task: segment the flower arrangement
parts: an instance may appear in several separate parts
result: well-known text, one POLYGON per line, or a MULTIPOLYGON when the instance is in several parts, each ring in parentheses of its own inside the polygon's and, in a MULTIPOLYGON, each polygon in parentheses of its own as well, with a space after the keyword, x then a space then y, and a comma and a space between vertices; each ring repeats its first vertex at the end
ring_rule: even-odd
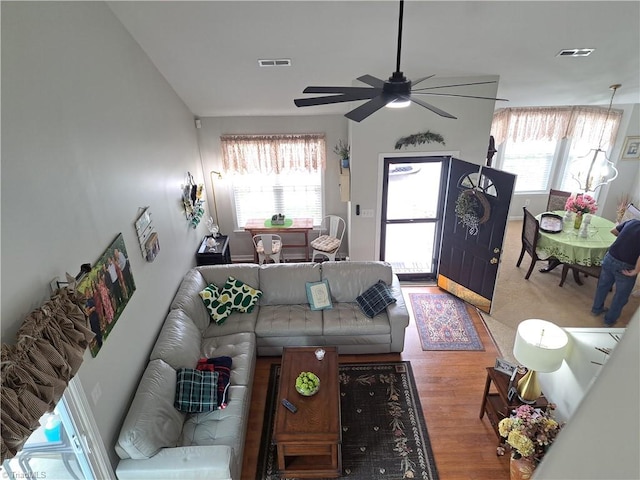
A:
POLYGON ((592 214, 596 212, 598 207, 593 197, 587 194, 578 194, 572 195, 567 199, 565 206, 565 210, 583 214, 588 213, 592 214))
MULTIPOLYGON (((512 447, 512 457, 517 458, 526 457, 530 459, 536 464, 540 462, 563 426, 553 418, 554 404, 548 404, 546 411, 526 405, 519 406, 509 418, 502 419, 498 425, 500 435, 506 438, 506 443, 512 447)), ((502 445, 498 449, 498 455, 504 455, 506 449, 502 445)))

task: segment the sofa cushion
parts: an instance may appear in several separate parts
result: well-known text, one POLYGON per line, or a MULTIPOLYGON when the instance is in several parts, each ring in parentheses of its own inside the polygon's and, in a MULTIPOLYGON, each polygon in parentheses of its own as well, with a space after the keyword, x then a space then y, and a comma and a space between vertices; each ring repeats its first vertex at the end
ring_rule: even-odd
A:
POLYGON ((192 269, 186 273, 170 306, 170 310, 181 309, 193 320, 201 332, 205 330, 211 322, 211 318, 199 294, 206 286, 213 282, 207 282, 198 270, 192 269))
POLYGON ((379 280, 383 280, 386 284, 391 285, 393 281, 393 274, 391 265, 385 262, 375 261, 327 261, 322 263, 322 278, 328 280, 331 289, 333 302, 356 302, 356 298, 379 280))
POLYGON ((323 310, 332 308, 331 295, 329 285, 327 279, 319 282, 307 282, 306 287, 308 300, 311 310, 323 310))
POLYGON ((372 318, 385 310, 388 305, 396 302, 395 298, 392 294, 391 290, 387 284, 380 280, 355 299, 365 315, 372 318))
POLYGON ((260 265, 252 263, 239 263, 235 264, 215 265, 198 266, 193 269, 197 271, 202 275, 207 284, 213 283, 222 287, 230 276, 242 281, 247 284, 260 288, 259 283, 259 273, 260 265))
POLYGON ((147 365, 118 437, 118 454, 123 458, 145 459, 153 456, 161 449, 167 447, 175 447, 178 443, 185 418, 185 414, 175 409, 173 405, 177 379, 176 370, 162 360, 153 360, 147 365))
MULTIPOLYGON (((254 333, 236 333, 228 335, 203 338, 199 358, 211 358, 223 356, 227 356, 232 359, 232 363, 230 385, 243 385, 248 386, 252 385, 256 358, 256 337, 254 333)), ((212 323, 211 329, 221 328, 212 323)))
POLYGON ((196 369, 202 371, 215 372, 217 376, 216 386, 217 390, 217 406, 221 408, 226 408, 228 401, 227 394, 230 381, 232 362, 232 358, 228 356, 220 356, 222 357, 206 358, 199 359, 196 369))
POLYGON ((321 280, 321 268, 320 264, 310 263, 279 263, 262 265, 259 273, 260 279, 259 288, 263 291, 263 295, 260 300, 259 305, 285 305, 308 304, 306 285, 307 282, 317 282, 321 280))
POLYGON ((306 301, 304 304, 288 305, 279 305, 261 306, 256 324, 256 335, 259 337, 282 337, 289 336, 293 337, 308 336, 322 336, 323 324, 322 316, 324 311, 312 311, 306 301))
POLYGON ((170 365, 176 370, 180 368, 193 368, 200 357, 200 352, 202 340, 202 334, 196 325, 184 311, 180 310, 171 310, 167 316, 150 355, 150 360, 162 359, 170 365), (176 348, 177 344, 181 348, 176 348))
POLYGON ((228 295, 232 309, 244 313, 250 313, 259 299, 262 295, 262 291, 247 284, 231 276, 229 276, 220 293, 221 299, 228 295))
POLYGON ((180 411, 188 413, 211 411, 218 407, 217 395, 218 389, 218 380, 219 376, 219 372, 186 368, 182 368, 177 371, 177 379, 174 406, 180 411))

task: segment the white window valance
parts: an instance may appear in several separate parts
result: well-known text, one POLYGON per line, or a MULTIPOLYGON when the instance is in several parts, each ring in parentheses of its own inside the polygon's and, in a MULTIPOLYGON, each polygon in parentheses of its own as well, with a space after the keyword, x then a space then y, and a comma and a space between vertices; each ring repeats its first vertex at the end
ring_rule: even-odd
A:
POLYGON ((284 135, 221 135, 221 144, 224 170, 228 173, 247 174, 257 173, 266 174, 275 174, 301 172, 318 172, 325 167, 326 157, 326 143, 324 134, 288 134, 284 135))
POLYGON ((579 138, 596 146, 614 144, 618 128, 622 115, 622 111, 612 109, 609 113, 607 108, 578 106, 580 107, 535 107, 507 108, 498 110, 494 114, 491 130, 491 134, 499 146, 507 140, 515 142, 540 141, 556 141, 566 138, 579 138))

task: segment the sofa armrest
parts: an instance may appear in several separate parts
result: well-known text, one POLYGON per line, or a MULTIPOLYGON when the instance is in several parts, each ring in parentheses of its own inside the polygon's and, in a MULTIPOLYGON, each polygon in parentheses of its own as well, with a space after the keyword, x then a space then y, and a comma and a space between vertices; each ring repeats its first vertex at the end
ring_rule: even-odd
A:
POLYGON ((406 328, 409 324, 409 313, 402 292, 399 280, 396 274, 393 274, 392 284, 390 285, 393 295, 397 301, 387 306, 387 313, 391 329, 391 352, 402 352, 404 347, 405 332, 406 328))
POLYGON ((212 445, 210 446, 191 446, 185 447, 163 448, 155 455, 148 459, 126 459, 119 462, 116 471, 116 475, 119 480, 157 480, 161 478, 165 480, 239 480, 239 476, 235 478, 230 470, 232 463, 232 447, 221 445, 212 445))

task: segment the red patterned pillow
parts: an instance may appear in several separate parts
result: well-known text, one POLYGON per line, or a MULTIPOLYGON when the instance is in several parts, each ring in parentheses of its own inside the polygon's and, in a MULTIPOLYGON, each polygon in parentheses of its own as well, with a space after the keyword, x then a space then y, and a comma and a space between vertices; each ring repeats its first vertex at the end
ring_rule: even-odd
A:
POLYGON ((217 372, 218 374, 218 380, 217 403, 219 408, 226 408, 228 401, 228 391, 230 380, 232 361, 231 357, 227 356, 219 356, 221 357, 207 358, 201 358, 198 362, 196 369, 199 370, 217 372))

